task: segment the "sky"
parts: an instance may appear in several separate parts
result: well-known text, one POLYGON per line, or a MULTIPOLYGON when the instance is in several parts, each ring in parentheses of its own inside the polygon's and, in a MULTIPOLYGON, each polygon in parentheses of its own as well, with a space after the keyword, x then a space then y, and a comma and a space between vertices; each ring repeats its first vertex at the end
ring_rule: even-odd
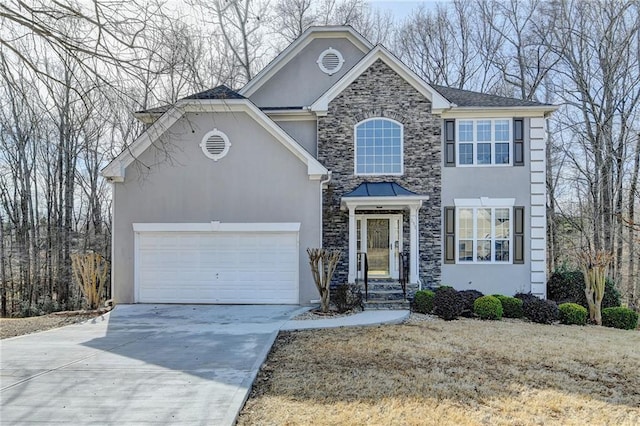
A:
POLYGON ((413 9, 422 4, 423 5, 428 8, 435 7, 436 4, 445 2, 448 0, 368 0, 368 2, 372 8, 376 8, 382 11, 390 10, 393 14, 396 20, 400 21, 407 17, 413 9))

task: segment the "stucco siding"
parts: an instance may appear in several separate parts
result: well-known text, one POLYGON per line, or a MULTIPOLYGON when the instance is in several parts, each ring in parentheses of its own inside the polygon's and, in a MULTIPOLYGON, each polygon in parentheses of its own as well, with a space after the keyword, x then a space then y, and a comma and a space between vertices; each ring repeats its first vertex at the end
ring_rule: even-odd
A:
MULTIPOLYGON (((525 149, 525 166, 475 167, 443 167, 442 176, 442 206, 454 206, 455 198, 515 198, 515 205, 525 207, 524 264, 442 264, 442 284, 452 286, 458 290, 475 289, 487 294, 497 293, 512 295, 518 292, 532 292, 532 242, 531 167, 531 149, 525 149)), ((525 119, 525 147, 530 147, 530 119, 525 119)))
POLYGON ((269 107, 308 106, 340 79, 347 71, 363 58, 365 54, 346 38, 319 38, 310 42, 308 46, 294 58, 289 61, 285 66, 272 76, 268 83, 258 89, 250 98, 258 107, 269 107), (321 71, 317 63, 319 55, 330 46, 341 53, 345 61, 340 70, 336 73, 330 76, 321 71))
POLYGON ((315 157, 317 156, 317 120, 303 120, 305 121, 297 120, 293 121, 281 120, 274 120, 275 122, 310 153, 315 157))
POLYGON ((113 267, 114 299, 121 304, 134 302, 134 236, 132 224, 138 222, 177 223, 207 223, 213 221, 240 223, 263 222, 301 222, 299 238, 300 254, 300 304, 318 298, 311 276, 306 255, 306 248, 320 246, 320 182, 309 180, 306 165, 245 113, 204 113, 200 114, 188 114, 167 130, 161 138, 126 169, 125 183, 114 183, 113 196, 115 209, 113 267), (232 144, 227 155, 218 161, 213 161, 204 155, 199 145, 204 135, 215 128, 225 133, 232 144))

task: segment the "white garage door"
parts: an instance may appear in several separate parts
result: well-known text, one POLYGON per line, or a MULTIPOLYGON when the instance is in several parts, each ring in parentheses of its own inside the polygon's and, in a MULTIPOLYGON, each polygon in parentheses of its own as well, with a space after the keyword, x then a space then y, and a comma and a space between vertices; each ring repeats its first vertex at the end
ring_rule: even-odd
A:
POLYGON ((181 231, 159 232, 138 232, 136 238, 136 301, 143 303, 209 303, 232 304, 236 303, 267 304, 298 304, 299 253, 297 232, 262 232, 253 230, 245 232, 189 232, 181 231))

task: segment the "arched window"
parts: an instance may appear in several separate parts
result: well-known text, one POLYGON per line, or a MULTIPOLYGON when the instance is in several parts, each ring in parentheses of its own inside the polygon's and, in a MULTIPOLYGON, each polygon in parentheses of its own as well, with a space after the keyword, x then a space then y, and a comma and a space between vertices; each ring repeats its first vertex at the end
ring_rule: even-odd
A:
POLYGON ((393 120, 385 118, 373 118, 362 121, 355 126, 355 175, 401 175, 403 171, 403 129, 401 124, 393 120))

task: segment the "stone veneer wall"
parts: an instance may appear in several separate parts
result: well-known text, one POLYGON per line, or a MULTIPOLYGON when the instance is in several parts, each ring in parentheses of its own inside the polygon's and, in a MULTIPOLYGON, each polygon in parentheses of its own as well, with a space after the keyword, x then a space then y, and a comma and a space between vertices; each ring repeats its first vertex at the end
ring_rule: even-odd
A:
MULTIPOLYGON (((424 202, 419 215, 420 277, 423 285, 441 284, 441 117, 431 114, 431 102, 416 90, 382 61, 378 60, 331 102, 326 116, 318 118, 318 160, 332 172, 332 179, 323 195, 323 245, 327 248, 336 248, 342 250, 342 256, 334 276, 334 284, 346 283, 348 274, 348 211, 340 211, 341 196, 355 189, 361 182, 395 182, 416 193, 429 196, 429 200, 424 202), (400 176, 354 176, 354 126, 361 121, 373 117, 385 117, 393 119, 403 124, 404 138, 404 174, 400 176)), ((409 213, 406 209, 403 213, 404 249, 408 250, 408 219, 409 213)))

